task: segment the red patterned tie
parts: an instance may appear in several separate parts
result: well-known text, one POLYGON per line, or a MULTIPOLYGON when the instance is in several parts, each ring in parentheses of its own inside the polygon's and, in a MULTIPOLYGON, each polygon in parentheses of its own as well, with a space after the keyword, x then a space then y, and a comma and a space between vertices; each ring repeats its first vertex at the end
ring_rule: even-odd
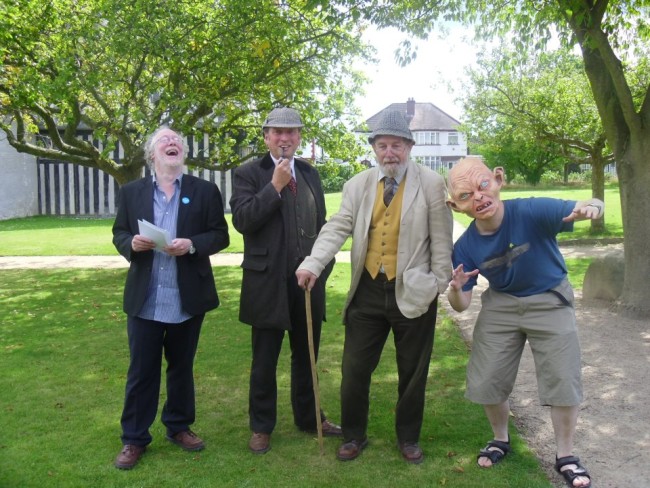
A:
POLYGON ((288 186, 290 190, 294 197, 297 195, 297 183, 294 177, 292 176, 288 184, 288 186))

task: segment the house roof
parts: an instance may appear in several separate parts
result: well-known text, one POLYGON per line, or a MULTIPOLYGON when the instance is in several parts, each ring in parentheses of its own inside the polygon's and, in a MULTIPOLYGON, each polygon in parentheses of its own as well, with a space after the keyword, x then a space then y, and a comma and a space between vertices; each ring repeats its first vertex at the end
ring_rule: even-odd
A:
POLYGON ((408 119, 409 115, 407 109, 409 104, 412 105, 414 114, 410 123, 410 127, 411 131, 433 131, 448 130, 452 131, 456 130, 461 123, 431 103, 416 103, 411 98, 408 102, 402 103, 392 103, 365 121, 371 132, 380 119, 381 114, 388 110, 393 110, 402 111, 408 119))

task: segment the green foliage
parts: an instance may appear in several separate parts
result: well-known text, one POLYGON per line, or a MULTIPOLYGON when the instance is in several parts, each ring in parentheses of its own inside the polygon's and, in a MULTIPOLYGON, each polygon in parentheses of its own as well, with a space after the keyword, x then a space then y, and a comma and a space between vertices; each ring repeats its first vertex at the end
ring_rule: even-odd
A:
POLYGON ((362 25, 347 12, 329 8, 316 8, 309 2, 289 0, 280 4, 271 0, 197 0, 192 2, 109 0, 51 0, 8 0, 0 4, 0 126, 12 146, 24 152, 102 169, 123 183, 140 175, 144 162, 141 146, 144 137, 163 122, 186 134, 207 134, 209 140, 194 165, 219 169, 234 166, 263 148, 259 134, 262 120, 275 105, 290 105, 300 110, 306 125, 305 139, 315 139, 333 158, 353 157, 358 148, 347 127, 355 124, 358 115, 350 109, 363 77, 351 67, 354 57, 367 55, 367 47, 360 42, 362 25), (79 128, 92 130, 96 139, 106 142, 102 149, 75 137, 79 128), (112 150, 119 141, 124 153, 120 166, 113 159, 112 150), (40 127, 47 133, 34 141, 40 127), (252 143, 254 151, 239 152, 252 143))
POLYGON ((360 163, 354 162, 342 164, 331 160, 323 164, 318 164, 316 167, 320 175, 324 191, 328 193, 340 192, 342 190, 344 183, 348 181, 354 175, 366 169, 366 167, 360 163))
POLYGON ((547 170, 542 174, 540 178, 540 182, 547 185, 558 184, 562 183, 563 180, 563 176, 560 172, 556 171, 547 170))
POLYGON ((539 183, 542 173, 549 169, 558 169, 562 167, 563 161, 558 155, 558 147, 551 143, 540 143, 518 136, 514 130, 507 128, 510 124, 506 124, 507 127, 498 128, 491 134, 483 138, 481 143, 476 146, 477 153, 481 154, 489 167, 503 166, 505 171, 508 181, 517 178, 524 183, 532 185, 539 183))
POLYGON ((522 53, 507 48, 503 41, 499 47, 479 56, 477 67, 470 70, 463 91, 463 104, 466 116, 464 126, 471 138, 479 141, 479 152, 488 159, 495 158, 505 161, 504 167, 511 176, 521 175, 527 183, 537 184, 545 171, 562 171, 567 163, 592 165, 596 172, 603 173, 605 165, 613 160, 611 151, 607 146, 604 132, 587 78, 577 56, 559 51, 536 53, 522 53))
POLYGON ((513 176, 508 176, 507 181, 509 185, 520 186, 526 185, 528 183, 527 182, 524 176, 520 174, 516 174, 513 176))
MULTIPOLYGON (((573 184, 585 184, 589 185, 592 180, 592 171, 589 169, 577 172, 573 172, 569 173, 568 178, 568 183, 573 184)), ((604 175, 604 184, 610 184, 617 183, 618 179, 615 173, 605 172, 604 175)))
MULTIPOLYGON (((396 448, 394 418, 397 384, 393 340, 389 340, 372 380, 369 429, 370 445, 356 462, 342 463, 333 455, 340 441, 331 437, 324 440, 324 455, 320 455, 316 437, 299 432, 293 425, 289 387, 290 348, 283 348, 278 369, 278 423, 272 439, 273 450, 261 457, 248 453, 248 378, 250 366, 250 328, 237 321, 241 271, 238 267, 218 267, 214 270, 222 305, 206 316, 195 364, 197 416, 194 428, 206 443, 206 449, 198 453, 186 453, 164 439, 164 427, 157 419, 152 428, 153 442, 136 468, 127 472, 115 469, 112 463, 121 446, 119 418, 122 407, 128 354, 125 319, 120 307, 126 270, 96 269, 72 270, 0 270, 0 303, 4 312, 0 337, 0 386, 3 417, 1 487, 55 487, 59 488, 96 487, 284 487, 288 486, 353 487, 440 486, 455 488, 486 486, 551 488, 534 455, 511 427, 514 456, 496 469, 483 471, 475 466, 476 455, 492 433, 481 407, 463 399, 468 350, 455 326, 441 314, 436 330, 436 341, 428 380, 424 424, 420 441, 426 455, 425 462, 417 467, 404 463, 396 448)), ((328 284, 328 322, 324 323, 319 359, 319 379, 322 407, 333 421, 339 420, 340 363, 345 332, 339 318, 350 279, 349 265, 336 265, 328 284)), ((160 406, 166 397, 163 388, 160 406)))

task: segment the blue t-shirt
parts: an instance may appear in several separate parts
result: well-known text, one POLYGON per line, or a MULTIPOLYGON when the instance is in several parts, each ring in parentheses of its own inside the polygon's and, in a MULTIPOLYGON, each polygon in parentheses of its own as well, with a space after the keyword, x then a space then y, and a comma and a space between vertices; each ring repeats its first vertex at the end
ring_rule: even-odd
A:
MULTIPOLYGON (((544 292, 558 285, 565 277, 567 273, 565 262, 557 244, 556 235, 561 232, 569 232, 573 230, 573 222, 564 223, 562 219, 571 214, 577 202, 548 198, 528 198, 522 199, 504 200, 504 219, 497 232, 491 235, 482 235, 477 231, 474 220, 455 243, 452 258, 455 267, 462 263, 466 272, 476 269, 487 279, 492 289, 519 297, 528 296, 544 292)), ((472 277, 463 288, 464 292, 470 290, 476 285, 476 277, 472 277)))

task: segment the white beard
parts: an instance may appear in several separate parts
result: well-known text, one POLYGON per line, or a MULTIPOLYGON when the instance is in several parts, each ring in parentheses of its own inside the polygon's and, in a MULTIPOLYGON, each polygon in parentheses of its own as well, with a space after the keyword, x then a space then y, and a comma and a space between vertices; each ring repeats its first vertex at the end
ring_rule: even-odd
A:
POLYGON ((380 166, 385 176, 398 179, 401 179, 405 174, 407 169, 408 161, 405 161, 398 164, 392 163, 387 165, 380 163, 380 166))

